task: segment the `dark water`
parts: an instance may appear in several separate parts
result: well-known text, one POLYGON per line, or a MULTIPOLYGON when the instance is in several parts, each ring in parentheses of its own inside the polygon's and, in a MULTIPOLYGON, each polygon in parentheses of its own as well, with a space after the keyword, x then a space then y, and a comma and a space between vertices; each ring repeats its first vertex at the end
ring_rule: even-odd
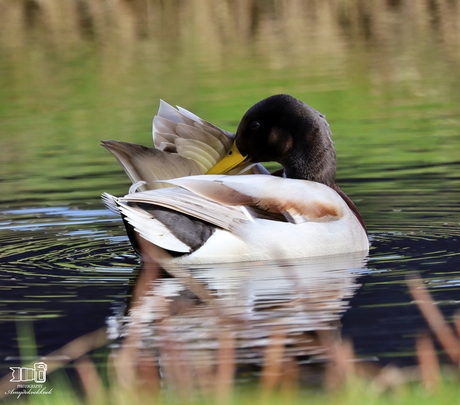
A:
MULTIPOLYGON (((353 278, 341 294, 315 299, 336 305, 332 318, 341 318, 343 335, 352 338, 358 355, 381 363, 412 364, 415 337, 428 329, 407 289, 407 277, 419 274, 448 321, 460 307, 460 205, 459 200, 460 172, 460 47, 452 23, 458 16, 446 1, 440 9, 411 8, 408 2, 392 2, 393 6, 351 6, 346 10, 317 5, 307 10, 300 2, 267 2, 270 6, 254 1, 251 13, 245 8, 214 18, 217 9, 207 2, 201 14, 191 4, 160 11, 152 0, 151 21, 130 25, 141 14, 127 6, 120 11, 117 24, 109 18, 105 24, 90 13, 83 19, 67 10, 66 21, 76 18, 80 23, 75 31, 53 19, 53 29, 44 29, 45 12, 38 7, 30 11, 30 2, 18 2, 9 20, 28 18, 36 22, 27 28, 1 22, 0 64, 0 358, 2 375, 18 363, 17 324, 32 323, 39 355, 43 355, 84 334, 102 327, 124 306, 138 266, 119 220, 98 201, 103 190, 118 195, 126 193, 130 185, 115 160, 98 145, 100 139, 117 139, 151 145, 150 125, 160 98, 182 106, 231 131, 247 108, 267 95, 282 92, 291 93, 326 114, 332 129, 338 157, 338 183, 355 201, 367 223, 372 246, 367 263, 358 270, 345 262, 336 269, 342 280, 353 278), (187 37, 167 30, 183 14, 199 16, 179 25, 187 37), (226 27, 243 23, 248 14, 251 20, 234 35, 227 34, 226 27)), ((235 283, 248 272, 277 264, 245 264, 235 269, 235 283)), ((331 282, 331 275, 319 267, 314 279, 323 286, 331 282)), ((278 302, 280 293, 271 287, 261 301, 278 302)), ((281 284, 290 278, 283 272, 272 276, 281 284)), ((203 278, 210 283, 214 276, 208 272, 203 278)), ((245 311, 240 301, 235 310, 245 311)))

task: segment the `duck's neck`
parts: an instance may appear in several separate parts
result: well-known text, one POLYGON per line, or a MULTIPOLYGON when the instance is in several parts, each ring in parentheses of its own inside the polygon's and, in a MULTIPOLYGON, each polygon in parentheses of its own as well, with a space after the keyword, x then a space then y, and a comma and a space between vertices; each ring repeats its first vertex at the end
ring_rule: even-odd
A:
POLYGON ((286 178, 301 179, 313 181, 325 184, 332 188, 335 183, 336 163, 336 156, 333 142, 329 138, 320 144, 318 144, 313 148, 309 147, 297 148, 280 163, 284 166, 286 178))

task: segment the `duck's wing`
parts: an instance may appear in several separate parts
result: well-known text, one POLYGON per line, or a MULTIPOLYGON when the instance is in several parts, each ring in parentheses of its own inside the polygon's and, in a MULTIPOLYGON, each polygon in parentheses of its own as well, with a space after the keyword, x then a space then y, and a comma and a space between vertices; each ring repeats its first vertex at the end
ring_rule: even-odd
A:
POLYGON ((194 193, 188 190, 175 187, 158 190, 151 190, 129 194, 116 200, 121 213, 125 215, 125 207, 137 205, 143 207, 143 209, 148 210, 150 206, 160 206, 169 210, 184 214, 226 230, 231 230, 234 224, 252 220, 251 216, 247 213, 244 207, 236 205, 229 205, 220 203, 194 193))
POLYGON ((131 143, 109 140, 105 140, 100 143, 113 154, 123 168, 133 184, 142 181, 147 183, 138 187, 141 191, 169 187, 167 184, 157 182, 157 180, 165 180, 177 177, 189 176, 203 174, 202 170, 196 161, 191 159, 185 158, 177 153, 171 154, 157 149, 131 143))
MULTIPOLYGON (((145 181, 145 185, 140 187, 141 191, 169 186, 155 181, 180 177, 204 174, 227 154, 234 140, 235 135, 199 118, 190 112, 180 107, 176 109, 167 103, 161 100, 159 110, 153 121, 153 137, 155 149, 135 144, 110 140, 102 141, 102 145, 114 155, 133 183, 145 181)), ((243 163, 232 170, 229 174, 251 173, 268 174, 267 170, 260 164, 243 163)))
MULTIPOLYGON (((156 149, 170 153, 176 153, 181 157, 190 159, 197 163, 201 170, 201 174, 205 173, 218 162, 224 158, 230 149, 235 139, 235 135, 212 124, 202 119, 184 108, 177 106, 177 109, 160 99, 160 105, 158 113, 154 118, 152 127, 153 141, 156 149)), ((250 163, 246 162, 239 165, 227 174, 253 173, 258 174, 270 174, 261 164, 250 163)))
POLYGON ((158 113, 154 118, 152 128, 154 146, 158 149, 171 153, 177 153, 184 157, 195 160, 201 165, 202 173, 204 173, 211 168, 214 163, 222 159, 230 148, 236 136, 230 132, 221 129, 201 119, 192 113, 180 107, 177 109, 160 99, 160 105, 158 113))
MULTIPOLYGON (((122 215, 124 221, 145 239, 154 244, 173 253, 190 253, 201 247, 214 232, 218 228, 232 231, 234 226, 251 220, 250 216, 243 207, 225 205, 208 199, 181 188, 174 187, 157 190, 151 190, 129 194, 124 197, 118 198, 105 193, 102 198, 106 205, 113 211, 122 215)), ((136 240, 131 240, 135 248, 137 244, 136 240)), ((134 235, 131 231, 127 235, 134 235)))
MULTIPOLYGON (((335 191, 322 184, 300 180, 284 179, 263 175, 228 176, 202 175, 168 180, 166 181, 178 187, 132 193, 120 198, 105 194, 103 198, 108 206, 118 211, 129 225, 146 240, 171 252, 182 253, 190 253, 200 248, 218 228, 237 235, 245 229, 245 224, 257 223, 257 219, 271 220, 275 226, 281 222, 296 224, 308 222, 323 222, 339 220, 344 214, 346 205, 335 191)), ((135 247, 136 241, 132 240, 135 247)))
MULTIPOLYGON (((324 184, 303 180, 288 179, 262 175, 223 176, 215 175, 207 175, 205 176, 194 176, 168 180, 169 183, 183 188, 208 199, 221 204, 233 206, 247 206, 250 213, 252 207, 274 219, 281 214, 289 223, 301 223, 309 221, 322 222, 337 220, 343 217, 347 209, 345 202, 335 191, 324 184)), ((253 213, 257 215, 257 210, 253 213)))

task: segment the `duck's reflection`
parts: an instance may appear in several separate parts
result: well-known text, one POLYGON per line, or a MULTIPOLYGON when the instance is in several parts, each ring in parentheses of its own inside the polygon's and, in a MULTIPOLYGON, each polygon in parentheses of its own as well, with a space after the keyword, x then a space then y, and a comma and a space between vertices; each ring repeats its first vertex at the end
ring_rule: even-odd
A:
MULTIPOLYGON (((321 341, 321 332, 340 337, 340 319, 347 307, 349 300, 358 288, 357 278, 366 270, 366 252, 335 256, 319 257, 301 261, 278 263, 259 262, 203 266, 192 268, 168 268, 169 276, 164 276, 144 257, 143 275, 150 274, 151 281, 141 288, 127 316, 112 322, 112 329, 124 337, 121 353, 134 363, 144 356, 154 360, 162 368, 171 358, 171 347, 177 348, 175 361, 184 366, 201 367, 206 364, 216 365, 219 361, 219 348, 222 344, 222 335, 231 340, 233 362, 238 365, 262 366, 267 357, 267 350, 273 342, 271 338, 275 335, 282 338, 282 361, 294 361, 298 363, 313 363, 325 360, 327 349, 321 341)), ((140 276, 138 283, 147 283, 140 276)))

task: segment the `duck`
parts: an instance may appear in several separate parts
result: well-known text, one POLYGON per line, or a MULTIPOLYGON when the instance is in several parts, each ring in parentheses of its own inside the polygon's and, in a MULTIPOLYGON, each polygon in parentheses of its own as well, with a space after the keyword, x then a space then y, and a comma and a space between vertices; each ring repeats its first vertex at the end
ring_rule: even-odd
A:
POLYGON ((369 252, 369 240, 364 220, 353 202, 336 184, 336 153, 329 124, 324 115, 291 95, 277 94, 259 101, 244 114, 237 128, 236 134, 223 130, 180 107, 175 108, 162 101, 158 112, 153 121, 154 148, 112 140, 102 141, 102 145, 112 153, 121 165, 133 184, 126 196, 117 197, 104 193, 102 198, 108 207, 121 216, 134 249, 139 253, 138 236, 168 254, 161 256, 161 260, 183 265, 300 259, 357 252, 369 252), (282 168, 272 174, 263 166, 264 162, 277 162, 282 168))

